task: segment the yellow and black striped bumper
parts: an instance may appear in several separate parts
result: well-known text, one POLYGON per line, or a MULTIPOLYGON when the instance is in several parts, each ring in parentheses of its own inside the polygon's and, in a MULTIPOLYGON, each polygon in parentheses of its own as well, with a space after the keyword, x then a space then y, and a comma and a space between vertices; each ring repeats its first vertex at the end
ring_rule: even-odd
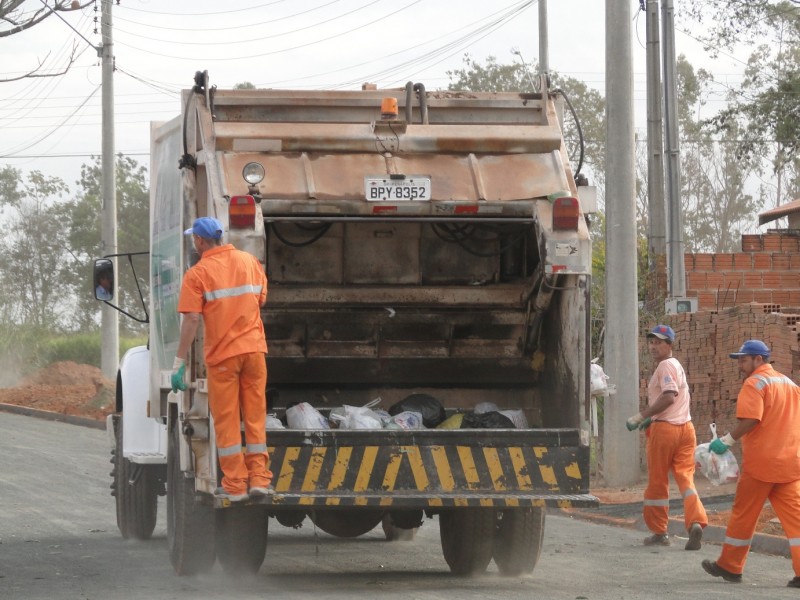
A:
POLYGON ((505 430, 478 429, 474 430, 402 430, 269 431, 268 442, 275 494, 267 503, 284 507, 332 508, 361 506, 379 508, 447 508, 467 506, 500 508, 549 505, 561 507, 598 505, 597 499, 589 494, 589 450, 578 444, 578 431, 573 429, 505 430))

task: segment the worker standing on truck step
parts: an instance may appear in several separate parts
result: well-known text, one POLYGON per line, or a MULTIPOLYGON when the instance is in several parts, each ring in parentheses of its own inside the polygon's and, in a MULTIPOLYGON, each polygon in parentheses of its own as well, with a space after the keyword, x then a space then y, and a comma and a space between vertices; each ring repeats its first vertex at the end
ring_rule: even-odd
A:
POLYGON ((703 530, 708 524, 707 514, 694 486, 696 436, 690 413, 690 395, 684 369, 678 360, 672 356, 672 348, 675 338, 673 329, 666 325, 657 325, 647 335, 648 352, 658 364, 648 384, 648 406, 641 412, 627 419, 626 426, 630 432, 639 429, 646 430, 647 442, 648 485, 644 493, 643 517, 652 535, 644 539, 645 546, 668 545, 669 473, 672 472, 683 498, 685 523, 689 538, 685 546, 685 550, 700 550, 703 530))
POLYGON ((267 346, 260 310, 267 298, 267 279, 263 268, 255 257, 228 244, 221 245, 223 226, 217 219, 201 216, 185 234, 192 235, 194 245, 201 259, 184 274, 177 310, 183 315, 171 382, 173 391, 187 389, 184 378, 188 350, 195 337, 202 316, 204 327, 204 354, 207 367, 209 407, 213 418, 219 461, 223 475, 221 488, 217 489, 215 496, 235 501, 271 494, 272 473, 267 470, 266 421, 266 360, 267 346), (241 423, 243 419, 246 447, 242 454, 241 423))
POLYGON ((758 520, 766 500, 770 501, 788 538, 795 577, 788 582, 787 587, 800 588, 800 389, 792 380, 775 370, 769 362, 770 350, 764 342, 759 340, 747 340, 737 352, 728 355, 738 360, 738 369, 744 380, 738 396, 736 410, 737 426, 723 437, 711 441, 710 450, 721 455, 741 438, 743 464, 720 556, 717 561, 703 560, 701 565, 707 573, 739 584, 758 520))

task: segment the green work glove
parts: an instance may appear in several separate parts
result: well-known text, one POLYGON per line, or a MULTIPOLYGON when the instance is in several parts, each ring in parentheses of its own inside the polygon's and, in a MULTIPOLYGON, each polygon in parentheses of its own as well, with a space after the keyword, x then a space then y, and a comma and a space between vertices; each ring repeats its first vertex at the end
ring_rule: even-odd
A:
POLYGON ((639 427, 645 419, 642 416, 640 412, 635 415, 630 417, 626 421, 626 426, 629 431, 633 431, 639 428, 639 427))
POLYGON ((649 416, 648 418, 644 419, 637 429, 641 430, 646 430, 651 424, 652 420, 649 416))
POLYGON ((184 382, 186 365, 184 359, 180 359, 176 357, 173 366, 173 371, 171 375, 171 383, 172 391, 176 392, 179 390, 183 391, 187 389, 186 383, 184 382))
POLYGON ((709 450, 717 454, 723 454, 733 446, 735 442, 730 433, 728 433, 721 438, 716 438, 710 443, 709 450))

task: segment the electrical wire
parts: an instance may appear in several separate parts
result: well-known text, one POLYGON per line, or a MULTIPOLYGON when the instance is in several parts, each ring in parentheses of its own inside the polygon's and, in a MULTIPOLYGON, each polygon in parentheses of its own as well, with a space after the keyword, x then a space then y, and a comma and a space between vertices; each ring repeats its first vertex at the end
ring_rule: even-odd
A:
MULTIPOLYGON (((253 23, 238 24, 227 27, 218 26, 204 27, 185 27, 181 28, 161 26, 160 25, 127 19, 115 15, 115 22, 121 21, 147 28, 148 29, 157 29, 193 33, 206 31, 215 33, 227 31, 232 31, 239 32, 243 29, 253 27, 260 27, 282 21, 305 15, 343 1, 344 0, 332 0, 324 4, 320 5, 313 8, 270 20, 253 23)), ((157 41, 174 41, 172 40, 159 40, 157 41)))
POLYGON ((314 40, 294 46, 274 50, 262 53, 250 55, 234 57, 229 56, 225 57, 185 57, 166 55, 148 50, 120 41, 116 41, 115 43, 147 54, 180 60, 197 62, 198 60, 216 62, 227 62, 235 60, 243 60, 255 58, 260 58, 288 52, 311 46, 342 37, 369 26, 388 19, 402 12, 423 1, 424 0, 414 0, 408 4, 391 12, 363 24, 327 37, 314 40))
MULTIPOLYGON (((311 245, 324 236, 331 227, 332 223, 326 223, 321 225, 318 232, 309 238, 301 242, 293 242, 289 240, 279 232, 276 223, 272 222, 270 225, 270 229, 283 244, 292 247, 302 247, 311 245)), ((307 230, 307 228, 301 228, 307 230)))
POLYGON ((102 88, 99 84, 85 99, 78 107, 56 126, 48 132, 26 145, 17 147, 0 153, 0 158, 8 158, 12 157, 16 154, 22 152, 31 148, 53 135, 61 128, 86 105, 91 98, 102 88))

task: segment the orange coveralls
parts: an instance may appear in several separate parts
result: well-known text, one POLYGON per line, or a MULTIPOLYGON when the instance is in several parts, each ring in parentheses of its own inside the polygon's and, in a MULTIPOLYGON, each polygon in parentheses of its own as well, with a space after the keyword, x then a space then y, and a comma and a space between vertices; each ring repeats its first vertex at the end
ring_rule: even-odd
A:
POLYGON ((179 298, 178 313, 202 313, 204 328, 204 355, 208 371, 209 405, 213 419, 219 461, 223 474, 222 485, 227 492, 233 494, 247 493, 249 487, 265 487, 271 483, 272 473, 267 470, 268 458, 266 442, 266 388, 267 374, 265 357, 267 345, 259 308, 266 302, 267 281, 263 268, 254 256, 226 244, 206 250, 198 263, 185 273, 179 298), (246 448, 242 455, 241 420, 244 424, 246 448))
POLYGON ((791 556, 795 575, 800 577, 800 388, 768 364, 760 366, 746 379, 738 396, 736 416, 742 419, 757 419, 760 423, 741 438, 743 465, 721 554, 716 564, 729 571, 740 575, 743 571, 758 519, 766 500, 770 501, 783 527, 790 544, 791 556))
POLYGON ((677 359, 670 357, 660 362, 649 382, 648 389, 648 403, 652 404, 666 391, 676 391, 675 401, 666 409, 652 418, 652 423, 647 430, 647 443, 648 485, 644 493, 643 517, 649 529, 656 534, 666 534, 668 529, 669 489, 669 472, 672 472, 683 498, 685 523, 687 531, 694 522, 706 527, 708 523, 706 512, 694 486, 694 481, 696 437, 689 410, 690 396, 684 370, 677 359))

